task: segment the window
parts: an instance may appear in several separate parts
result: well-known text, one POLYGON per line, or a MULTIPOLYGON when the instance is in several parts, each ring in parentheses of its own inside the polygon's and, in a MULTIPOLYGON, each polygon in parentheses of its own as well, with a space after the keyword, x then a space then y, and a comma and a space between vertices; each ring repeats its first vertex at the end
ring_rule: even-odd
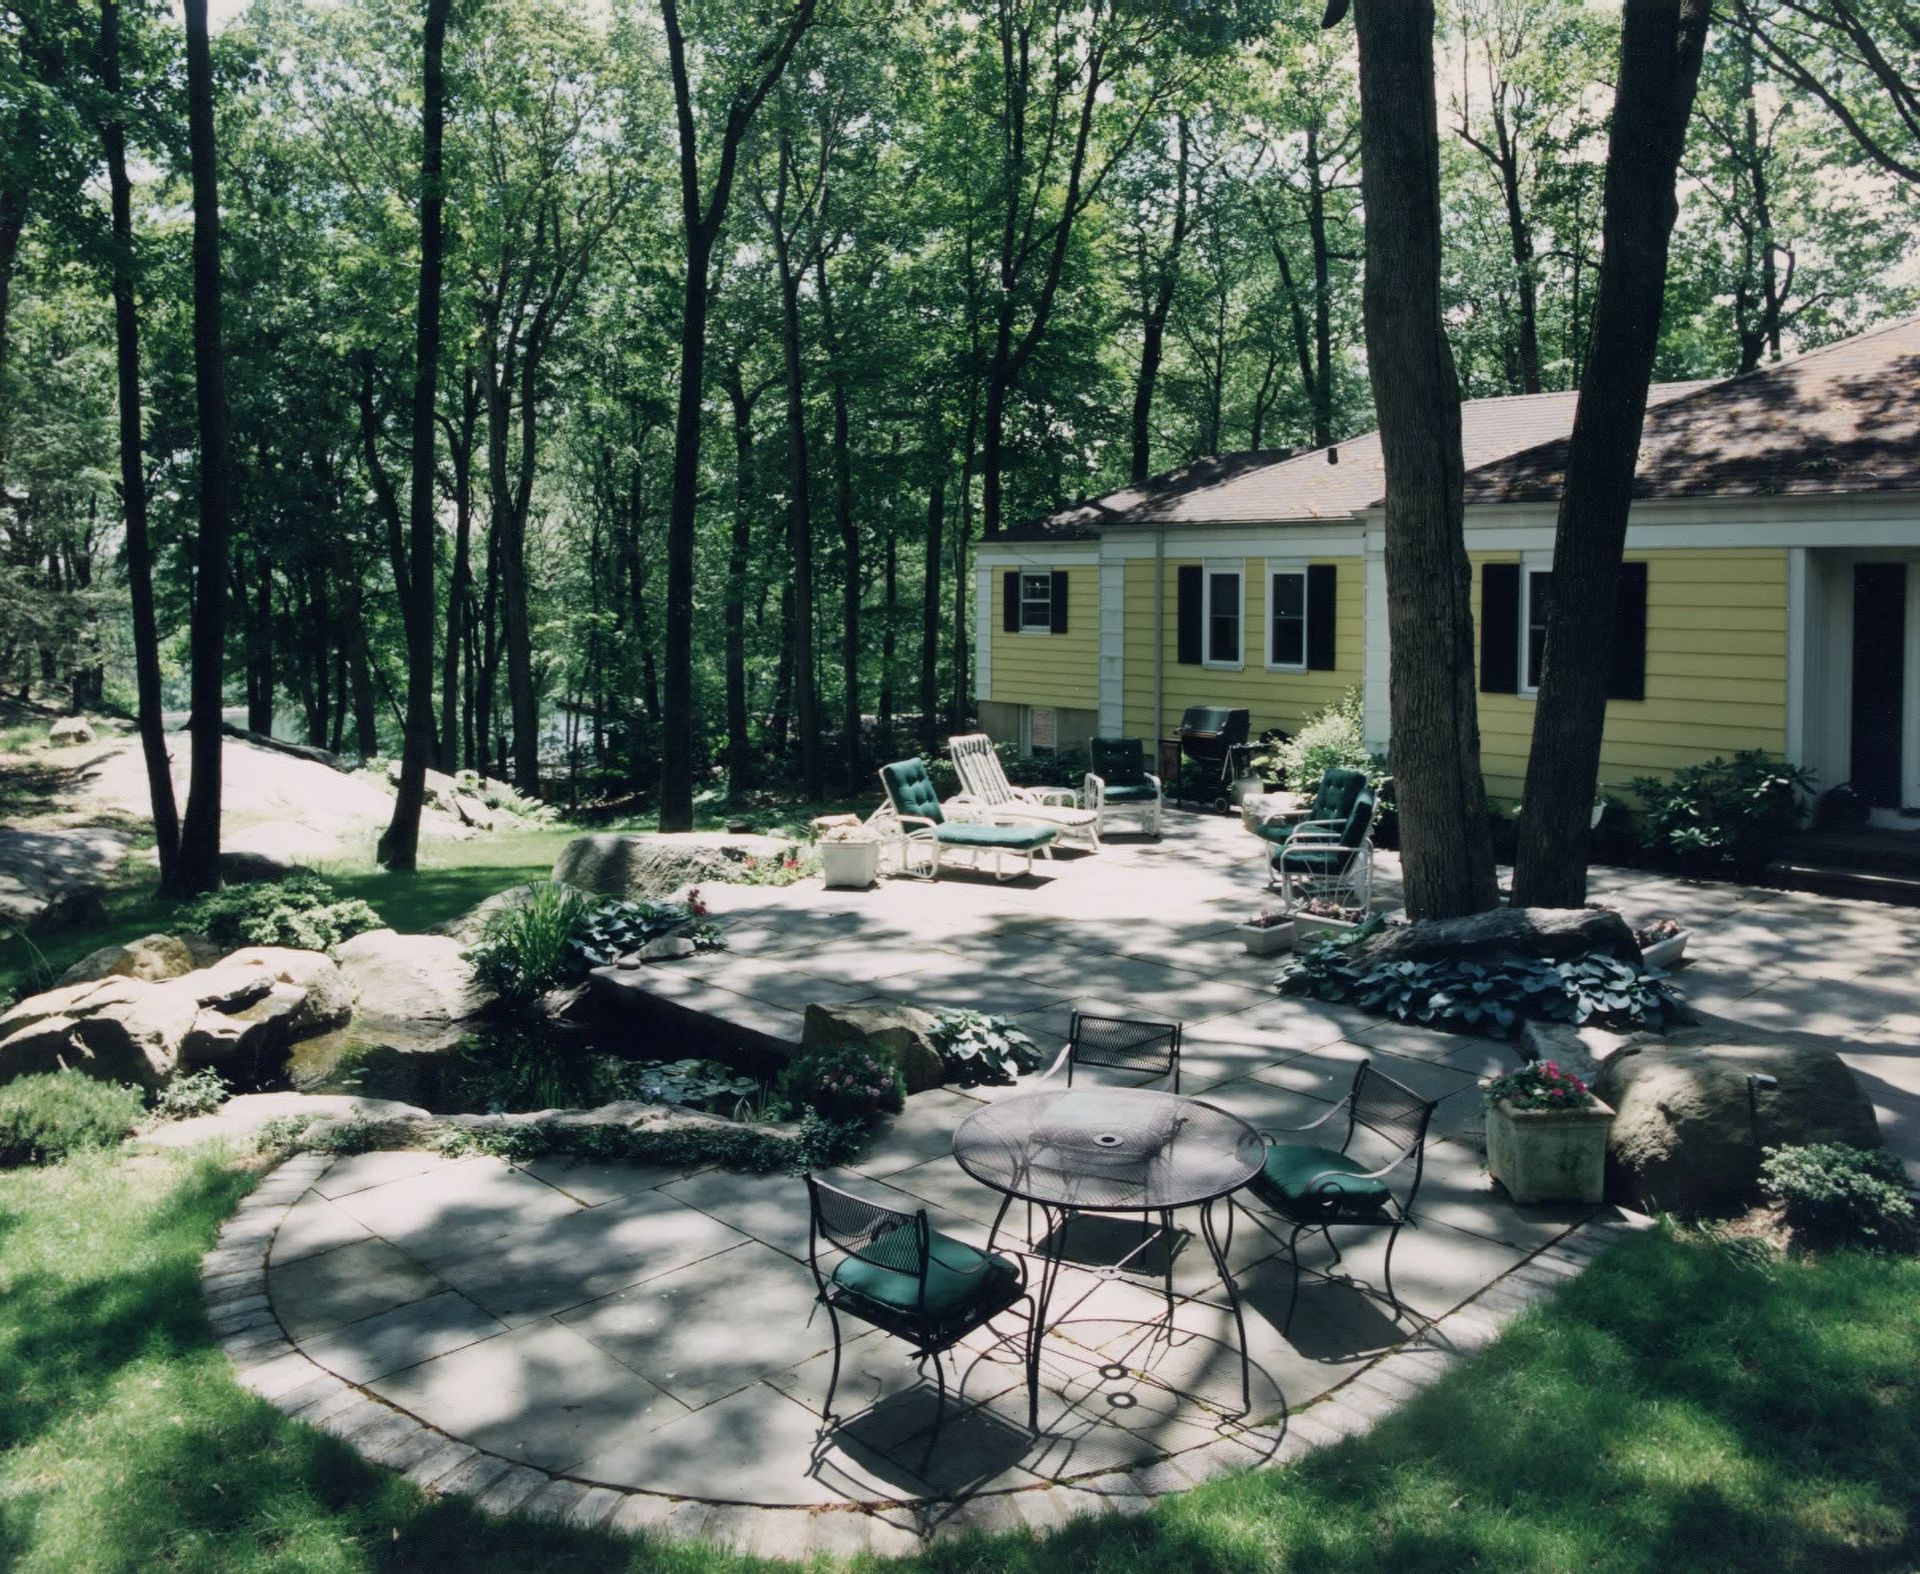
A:
POLYGON ((1241 631, 1242 605, 1242 572, 1238 569, 1209 569, 1206 574, 1206 664, 1238 667, 1242 662, 1241 631))
POLYGON ((1019 626, 1021 631, 1052 632, 1052 574, 1046 571, 1024 572, 1020 576, 1020 617, 1019 626))
POLYGON ((1538 690, 1543 670, 1546 641, 1546 625, 1550 592, 1551 572, 1546 570, 1529 570, 1522 575, 1524 607, 1524 616, 1521 621, 1523 643, 1522 656, 1522 692, 1531 693, 1538 690))
POLYGON ((1303 569, 1271 570, 1269 577, 1269 623, 1267 664, 1273 668, 1303 671, 1307 668, 1307 627, 1308 623, 1307 572, 1303 569))
POLYGON ((1027 713, 1028 735, 1026 752, 1031 755, 1052 755, 1057 747, 1057 713, 1052 707, 1029 707, 1027 713))

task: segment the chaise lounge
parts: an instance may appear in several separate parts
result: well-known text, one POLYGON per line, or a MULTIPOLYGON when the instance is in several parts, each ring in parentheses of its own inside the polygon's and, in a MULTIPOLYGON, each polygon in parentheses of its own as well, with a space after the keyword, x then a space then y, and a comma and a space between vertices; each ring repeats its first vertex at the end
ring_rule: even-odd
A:
POLYGON ((1050 858, 1052 846, 1060 834, 1059 827, 1030 820, 1018 821, 957 800, 950 815, 934 787, 924 761, 917 757, 883 766, 879 773, 888 800, 867 822, 880 835, 894 838, 902 872, 937 880, 942 859, 964 851, 978 869, 985 854, 992 853, 994 878, 1000 882, 1031 873, 1036 851, 1050 858), (1023 859, 1021 869, 1009 874, 1005 862, 1010 854, 1023 859), (925 851, 925 870, 916 867, 917 851, 925 851))
POLYGON ((1005 820, 1031 821, 1057 827, 1062 842, 1077 841, 1096 853, 1099 849, 1100 814, 1079 806, 1071 787, 1016 787, 1009 781, 997 750, 986 733, 950 737, 948 751, 963 790, 963 801, 1005 820))

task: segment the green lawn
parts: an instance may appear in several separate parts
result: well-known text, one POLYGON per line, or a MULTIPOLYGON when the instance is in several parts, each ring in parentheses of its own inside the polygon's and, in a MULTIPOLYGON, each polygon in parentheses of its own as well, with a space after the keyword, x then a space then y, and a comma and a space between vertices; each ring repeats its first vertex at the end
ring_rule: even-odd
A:
MULTIPOLYGON (((1334 1569, 1899 1570, 1920 1561, 1920 1263, 1841 1255, 1814 1265, 1753 1260, 1702 1237, 1657 1232, 1621 1247, 1493 1347, 1368 1435, 1286 1470, 1235 1477, 1162 1504, 1146 1518, 1078 1526, 1042 1543, 1021 1536, 943 1546, 914 1567, 997 1574, 1030 1571, 1334 1569)), ((434 1501, 232 1385, 200 1315, 196 1261, 251 1178, 213 1153, 129 1161, 102 1156, 43 1171, 0 1174, 0 1567, 28 1571, 185 1569, 410 1570, 721 1569, 737 1559, 524 1523, 483 1521, 460 1503, 434 1501)))

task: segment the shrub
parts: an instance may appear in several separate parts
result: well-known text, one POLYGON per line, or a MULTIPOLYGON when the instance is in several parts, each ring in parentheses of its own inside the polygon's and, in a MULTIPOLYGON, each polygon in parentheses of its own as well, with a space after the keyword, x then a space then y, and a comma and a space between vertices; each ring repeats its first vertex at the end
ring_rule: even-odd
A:
POLYGON ((204 1068, 175 1079, 159 1092, 154 1101, 153 1113, 161 1119, 180 1120, 209 1114, 224 1104, 232 1093, 225 1079, 213 1068, 204 1068))
POLYGON ((1865 1150, 1839 1142, 1767 1148, 1759 1177, 1763 1194, 1781 1203, 1786 1224, 1806 1244, 1892 1249, 1910 1248, 1915 1238, 1916 1216, 1904 1168, 1894 1156, 1882 1150, 1865 1150))
POLYGON ((1357 686, 1308 720, 1297 733, 1257 758, 1256 767, 1278 778, 1286 790, 1312 794, 1329 768, 1347 768, 1366 772, 1378 782, 1384 774, 1384 762, 1365 746, 1363 731, 1363 697, 1357 686))
POLYGON ((1542 958, 1517 958, 1493 963, 1460 958, 1354 964, 1346 959, 1355 936, 1298 951, 1279 968, 1275 985, 1281 993, 1351 1004, 1401 1020, 1444 1030, 1511 1036, 1526 1019, 1661 1030, 1678 1003, 1662 974, 1594 952, 1559 963, 1542 958))
POLYGON ((1020 755, 1013 744, 996 745, 1008 781, 1015 786, 1080 788, 1091 765, 1089 750, 1083 748, 1062 749, 1046 755, 1020 755))
POLYGON ((1703 873, 1731 872, 1747 878, 1761 871, 1779 840, 1800 825, 1804 795, 1812 788, 1812 773, 1762 751, 1749 750, 1675 770, 1669 778, 1639 777, 1628 784, 1641 801, 1641 835, 1648 850, 1687 869, 1703 873))
POLYGON ((1511 1074, 1492 1080, 1482 1090, 1483 1101, 1489 1106, 1505 1101, 1513 1108, 1523 1110, 1574 1109, 1592 1106, 1596 1101, 1587 1084, 1575 1074, 1562 1070, 1556 1061, 1532 1063, 1511 1074))
POLYGON ((182 908, 178 917, 185 926, 225 946, 268 945, 329 952, 336 944, 357 934, 382 927, 381 917, 363 900, 339 897, 327 881, 314 874, 296 874, 282 881, 225 887, 202 897, 182 908))
POLYGON ((525 1003, 566 980, 575 958, 570 941, 591 910, 592 898, 575 888, 555 881, 534 886, 524 901, 504 906, 489 916, 479 941, 466 953, 480 980, 505 1003, 525 1003))
POLYGON ((1044 1054, 1032 1039, 1002 1018, 968 1009, 939 1012, 933 1038, 944 1064, 946 1081, 962 1086, 1012 1084, 1020 1073, 1037 1070, 1047 1061, 1044 1054))
POLYGON ((781 1091, 799 1108, 812 1110, 828 1121, 841 1122, 869 1119, 882 1112, 897 1112, 904 1107, 904 1088, 894 1059, 882 1048, 869 1044, 830 1045, 805 1053, 790 1064, 782 1078, 781 1091))
POLYGON ((0 1168, 56 1163, 83 1150, 113 1146, 132 1131, 144 1112, 144 1100, 138 1088, 95 1080, 75 1070, 24 1076, 0 1089, 0 1168))

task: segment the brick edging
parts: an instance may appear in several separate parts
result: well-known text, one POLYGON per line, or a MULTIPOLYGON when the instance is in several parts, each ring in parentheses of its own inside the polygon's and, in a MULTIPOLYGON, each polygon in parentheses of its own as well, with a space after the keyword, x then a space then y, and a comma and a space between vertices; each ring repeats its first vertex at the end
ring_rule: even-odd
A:
MULTIPOLYGON (((983 1493, 952 1503, 906 1503, 879 1513, 863 1507, 777 1508, 690 1499, 597 1485, 508 1460, 444 1433, 315 1363, 288 1337, 271 1305, 266 1274, 271 1245, 289 1209, 332 1167, 331 1156, 303 1154, 282 1161, 241 1203, 200 1265, 208 1322, 239 1383, 284 1413, 343 1440, 369 1462, 394 1470, 428 1492, 471 1498, 482 1511, 533 1513, 569 1525, 704 1542, 767 1558, 913 1553, 935 1537, 966 1531, 1050 1530, 1077 1518, 1144 1512, 1155 1499, 1245 1467, 1247 1446, 1225 1436, 1146 1465, 1042 1487, 983 1493)), ((1275 1467, 1361 1432, 1495 1337, 1506 1321, 1576 1274, 1633 1226, 1590 1220, 1533 1253, 1463 1304, 1432 1322, 1422 1342, 1380 1356, 1289 1417, 1279 1447, 1264 1463, 1275 1467)))

